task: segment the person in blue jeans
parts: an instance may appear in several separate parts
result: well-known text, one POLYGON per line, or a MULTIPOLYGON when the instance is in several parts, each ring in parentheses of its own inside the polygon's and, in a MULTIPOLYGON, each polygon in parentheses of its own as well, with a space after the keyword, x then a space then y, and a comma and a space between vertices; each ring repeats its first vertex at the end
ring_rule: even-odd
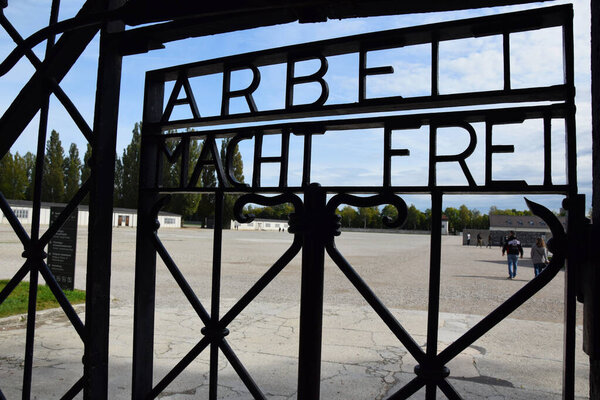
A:
POLYGON ((502 249, 502 255, 507 254, 508 268, 508 279, 512 279, 516 277, 517 273, 517 268, 519 256, 523 257, 523 250, 520 241, 517 239, 514 231, 510 231, 510 234, 504 245, 502 249))

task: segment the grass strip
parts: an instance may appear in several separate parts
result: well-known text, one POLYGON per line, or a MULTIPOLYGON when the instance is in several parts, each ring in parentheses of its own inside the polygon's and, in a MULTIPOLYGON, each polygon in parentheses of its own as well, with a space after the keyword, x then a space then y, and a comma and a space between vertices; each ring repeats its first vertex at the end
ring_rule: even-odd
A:
MULTIPOLYGON (((29 282, 21 282, 0 306, 0 318, 14 315, 27 313, 29 292, 29 282)), ((47 285, 39 285, 37 297, 37 310, 41 310, 60 307, 58 302, 47 285)), ((71 304, 77 304, 85 302, 85 291, 75 289, 74 291, 65 290, 64 293, 71 304)), ((0 291, 8 284, 9 280, 0 280, 0 291)))

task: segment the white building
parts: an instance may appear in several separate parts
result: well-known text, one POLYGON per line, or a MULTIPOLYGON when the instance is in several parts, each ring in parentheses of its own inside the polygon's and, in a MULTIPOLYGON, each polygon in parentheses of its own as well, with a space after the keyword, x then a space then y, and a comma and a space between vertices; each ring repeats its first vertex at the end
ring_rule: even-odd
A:
MULTIPOLYGON (((7 200, 16 216, 23 225, 30 225, 32 221, 33 207, 31 201, 17 200, 7 200)), ((137 210, 121 208, 114 208, 112 220, 114 227, 124 226, 137 227, 137 210)), ((181 215, 165 212, 160 212, 158 218, 162 228, 177 228, 181 227, 181 215)), ((40 217, 40 221, 41 225, 49 225, 50 217, 50 207, 65 207, 65 204, 59 203, 48 203, 44 202, 41 204, 40 217)), ((89 218, 89 209, 87 205, 78 205, 78 226, 87 226, 89 218)), ((0 224, 9 224, 8 220, 0 210, 0 224)))
POLYGON ((288 225, 287 221, 283 220, 279 220, 263 219, 255 218, 252 222, 248 223, 240 223, 234 220, 231 221, 230 229, 234 230, 243 230, 266 231, 288 231, 288 225))

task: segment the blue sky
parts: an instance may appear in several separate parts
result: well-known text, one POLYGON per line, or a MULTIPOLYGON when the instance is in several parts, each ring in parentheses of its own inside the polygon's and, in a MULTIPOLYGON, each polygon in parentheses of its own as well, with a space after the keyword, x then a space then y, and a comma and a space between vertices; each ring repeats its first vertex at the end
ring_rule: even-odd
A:
MULTIPOLYGON (((168 43, 165 49, 124 59, 119 118, 117 154, 129 143, 134 122, 141 121, 144 77, 145 71, 165 67, 287 45, 349 35, 544 6, 532 5, 468 11, 334 21, 324 24, 291 24, 168 43)), ((381 131, 332 133, 315 139, 313 180, 326 184, 376 185, 380 183, 382 159, 381 131), (343 143, 344 152, 338 151, 343 143)), ((466 87, 479 90, 495 89, 502 81, 502 42, 496 37, 449 42, 440 44, 440 91, 451 93, 466 87)), ((591 144, 589 50, 589 1, 575 0, 575 55, 577 98, 578 165, 579 191, 586 194, 588 207, 591 202, 591 144)), ((513 86, 549 85, 562 82, 562 62, 560 33, 551 29, 511 36, 513 86)), ((429 91, 430 59, 428 46, 415 46, 405 48, 369 53, 368 66, 394 65, 395 74, 368 78, 368 97, 392 95, 415 96, 429 91)), ((501 143, 515 143, 515 154, 496 155, 495 179, 523 176, 533 183, 541 176, 541 148, 525 133, 539 131, 539 127, 531 121, 516 133, 508 127, 500 131, 501 143)), ((98 41, 96 38, 60 85, 77 105, 88 123, 92 125, 97 62, 98 41)), ((424 132, 415 131, 394 135, 394 146, 411 148, 411 156, 393 161, 394 184, 421 180, 427 173, 427 142, 420 139, 424 132)), ((331 66, 326 78, 330 86, 329 103, 352 101, 356 94, 356 58, 351 55, 328 60, 331 66)), ((24 37, 47 25, 50 0, 12 0, 4 12, 24 37)), ((283 106, 282 85, 285 72, 280 65, 261 70, 262 83, 255 95, 258 108, 276 108, 283 106)), ((521 196, 446 196, 444 206, 466 205, 486 212, 492 204, 502 208, 526 208, 521 196)), ((60 132, 65 150, 72 141, 77 144, 83 157, 86 142, 57 100, 52 99, 49 127, 60 132)), ((25 58, 8 74, 0 78, 0 110, 5 110, 34 70, 25 58)), ((217 113, 220 106, 220 80, 209 77, 191 84, 204 87, 197 99, 202 115, 217 113)), ((449 131, 440 133, 439 147, 451 154, 464 148, 468 136, 449 131)), ((553 149, 554 180, 559 184, 564 179, 562 156, 565 148, 560 139, 564 132, 556 128, 553 149)), ((13 147, 12 152, 36 151, 37 117, 13 147)), ((457 164, 438 168, 439 179, 448 184, 464 184, 464 177, 457 164)), ((476 181, 483 183, 483 145, 467 161, 476 181)), ((62 0, 60 20, 75 14, 83 2, 74 0, 62 0)), ((294 184, 301 174, 300 158, 292 152, 289 184, 294 184)), ((0 31, 0 56, 5 57, 15 46, 5 33, 0 31)), ((406 201, 421 209, 430 208, 429 196, 406 196, 406 201)), ((251 148, 249 143, 242 146, 247 182, 251 176, 251 148)), ((560 196, 539 196, 534 198, 554 210, 560 207, 560 196)), ((275 182, 275 167, 263 169, 264 183, 275 182)), ((277 140, 273 138, 265 142, 265 153, 276 155, 277 140)), ((243 88, 249 76, 241 72, 233 77, 233 84, 243 88)), ((298 90, 300 98, 310 99, 316 93, 308 86, 298 90)), ((44 45, 35 48, 39 58, 43 57, 44 45)), ((307 63, 299 67, 309 71, 315 66, 307 63)), ((246 107, 234 102, 231 107, 246 107)))

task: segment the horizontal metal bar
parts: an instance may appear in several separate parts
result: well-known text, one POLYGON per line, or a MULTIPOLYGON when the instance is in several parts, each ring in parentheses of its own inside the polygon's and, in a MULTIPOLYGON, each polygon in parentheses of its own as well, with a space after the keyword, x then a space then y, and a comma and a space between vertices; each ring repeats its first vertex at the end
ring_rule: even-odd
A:
POLYGON ((186 119, 162 122, 160 126, 165 130, 232 124, 249 123, 296 118, 308 118, 382 112, 408 111, 412 110, 501 104, 512 103, 551 101, 567 101, 570 92, 565 84, 546 87, 521 89, 487 91, 430 96, 410 97, 393 97, 366 99, 358 103, 337 104, 318 106, 295 106, 288 110, 281 109, 233 114, 225 116, 208 116, 195 119, 186 119))
POLYGON ((153 237, 154 246, 163 261, 189 302, 192 306, 206 327, 212 322, 210 316, 179 269, 158 237, 155 233, 153 237))
POLYGON ((426 362, 426 358, 425 354, 421 348, 382 302, 347 261, 334 245, 330 244, 326 246, 327 252, 332 259, 363 297, 380 317, 383 321, 416 360, 420 364, 426 362))
MULTIPOLYGON (((201 139, 211 136, 218 138, 231 137, 235 135, 250 137, 259 133, 263 135, 278 135, 285 131, 296 135, 315 134, 321 134, 327 131, 338 131, 354 129, 371 129, 388 127, 393 130, 407 128, 413 128, 433 123, 442 124, 447 124, 459 122, 474 123, 490 121, 494 123, 522 122, 529 119, 558 118, 564 119, 572 109, 565 103, 557 103, 549 105, 520 106, 480 109, 464 111, 451 111, 402 115, 392 115, 364 118, 330 119, 321 121, 315 120, 304 122, 284 122, 238 127, 216 129, 196 130, 158 135, 155 140, 174 139, 186 137, 201 139)), ((148 123, 147 125, 165 131, 171 128, 170 124, 156 123, 148 123)), ((200 128, 202 125, 193 125, 200 128)))
MULTIPOLYGON (((325 57, 358 52, 362 43, 377 43, 372 50, 398 47, 398 42, 405 46, 429 43, 433 40, 445 41, 471 37, 491 35, 545 28, 561 25, 573 12, 572 5, 562 5, 490 16, 467 19, 382 31, 278 48, 182 65, 147 72, 147 79, 170 81, 177 79, 180 70, 184 70, 189 77, 199 76, 223 72, 225 65, 238 65, 250 62, 256 66, 264 66, 287 62, 288 54, 293 53, 308 54, 316 52, 325 57)), ((136 29, 121 33, 124 37, 136 35, 136 29)))
POLYGON ((53 294, 83 342, 86 343, 86 335, 85 326, 77 314, 52 274, 46 263, 42 262, 39 270, 53 294))
MULTIPOLYGON (((458 186, 392 186, 385 189, 386 192, 391 192, 397 194, 430 194, 435 191, 441 191, 446 194, 455 195, 459 194, 480 195, 506 194, 521 195, 531 194, 534 195, 551 194, 560 195, 567 195, 569 187, 566 185, 518 185, 514 187, 507 185, 504 188, 497 185, 490 187, 484 185, 476 186, 456 185, 458 186)), ((280 193, 284 192, 289 193, 303 193, 304 188, 300 186, 291 186, 287 187, 229 188, 208 188, 204 187, 191 189, 187 188, 183 189, 179 188, 160 188, 149 190, 142 190, 142 192, 168 193, 173 194, 202 193, 215 193, 218 189, 229 194, 263 193, 266 194, 280 193)), ((379 194, 384 190, 381 186, 322 186, 329 193, 379 194)))

